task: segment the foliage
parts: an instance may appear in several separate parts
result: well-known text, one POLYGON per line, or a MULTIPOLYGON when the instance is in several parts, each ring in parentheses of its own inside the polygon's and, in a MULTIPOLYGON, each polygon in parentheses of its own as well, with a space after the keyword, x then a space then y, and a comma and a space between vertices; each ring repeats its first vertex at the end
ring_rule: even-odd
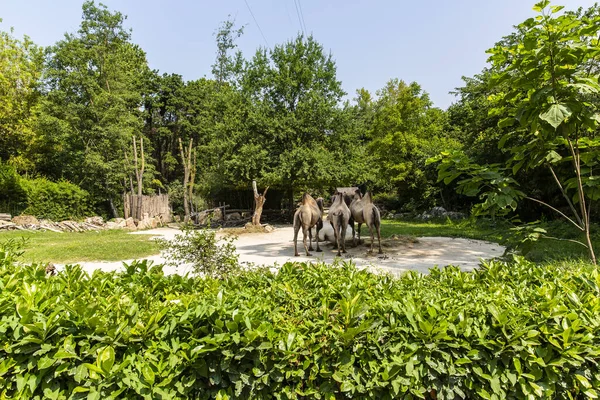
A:
POLYGON ((182 234, 176 234, 173 239, 158 239, 168 265, 177 266, 181 264, 190 264, 192 271, 196 274, 201 274, 205 276, 217 278, 225 278, 239 271, 238 256, 234 243, 235 237, 229 236, 222 238, 217 238, 216 232, 207 228, 195 230, 188 226, 183 228, 182 234))
POLYGON ((14 167, 5 164, 0 161, 0 211, 10 213, 14 215, 19 213, 27 206, 27 192, 22 188, 21 178, 14 167))
POLYGON ((104 6, 88 1, 83 4, 83 19, 77 34, 67 33, 63 39, 47 50, 47 62, 44 75, 45 93, 38 124, 39 136, 37 152, 41 156, 37 163, 40 171, 56 179, 66 176, 73 181, 78 182, 99 202, 111 200, 122 194, 131 166, 125 163, 124 157, 130 152, 131 136, 140 134, 143 124, 140 113, 144 78, 149 72, 144 52, 130 41, 132 35, 123 26, 124 16, 118 12, 111 12, 104 6))
POLYGON ((27 207, 23 212, 24 214, 33 215, 40 218, 45 218, 59 221, 69 219, 75 219, 83 217, 90 214, 90 201, 89 194, 78 186, 66 181, 52 182, 44 178, 38 178, 34 179, 22 179, 21 181, 24 189, 27 194, 27 207))
POLYGON ((34 44, 27 36, 20 40, 12 37, 12 28, 10 32, 0 31, 0 162, 7 161, 21 172, 31 170, 33 165, 28 152, 34 138, 35 115, 39 101, 39 94, 37 90, 42 70, 42 49, 34 44))
MULTIPOLYGON (((505 90, 491 97, 497 107, 489 113, 509 115, 498 122, 499 129, 509 127, 518 122, 518 126, 504 136, 498 143, 499 148, 508 150, 512 157, 503 165, 485 165, 480 167, 453 156, 446 157, 440 171, 440 178, 450 182, 465 173, 469 176, 463 183, 471 181, 474 186, 485 174, 501 186, 502 194, 497 196, 498 187, 493 187, 491 192, 482 194, 486 199, 481 208, 493 210, 515 208, 517 199, 525 197, 557 212, 585 233, 589 256, 595 264, 595 256, 590 236, 590 202, 600 197, 594 170, 600 156, 597 150, 600 145, 596 136, 600 120, 598 96, 600 89, 597 57, 599 44, 600 16, 596 6, 587 11, 559 13, 563 7, 550 5, 549 1, 543 0, 533 8, 541 14, 518 25, 516 33, 506 38, 489 51, 493 67, 492 84, 502 86, 505 90), (513 179, 502 175, 516 175, 520 169, 532 170, 541 167, 548 168, 570 209, 568 215, 542 200, 531 197, 507 186, 517 182, 513 179), (557 172, 567 173, 561 179, 557 172), (456 166, 450 166, 457 159, 456 166)), ((478 194, 480 190, 473 190, 472 194, 478 194)))
POLYGON ((426 208, 433 206, 439 201, 439 189, 435 184, 435 169, 426 165, 426 159, 446 149, 457 149, 461 147, 458 141, 448 135, 447 118, 443 111, 433 107, 428 94, 415 82, 408 84, 401 80, 392 79, 377 93, 378 97, 372 101, 369 93, 364 90, 360 92, 357 101, 361 117, 366 119, 365 123, 369 153, 373 160, 373 166, 377 169, 376 178, 374 183, 379 190, 389 192, 396 192, 400 202, 405 203, 405 209, 426 208))
POLYGON ((250 271, 229 279, 195 278, 163 275, 159 266, 151 268, 146 262, 129 264, 123 274, 96 272, 90 277, 78 267, 68 266, 55 277, 46 277, 42 265, 16 267, 4 261, 0 269, 0 360, 0 395, 4 398, 159 398, 328 398, 530 398, 569 398, 596 397, 600 386, 597 364, 600 346, 598 337, 600 282, 599 271, 588 265, 558 265, 549 269, 518 259, 510 263, 492 261, 473 273, 460 272, 458 268, 433 269, 427 277, 411 273, 398 278, 361 271, 350 265, 335 266, 288 263, 275 275, 267 270, 250 271))

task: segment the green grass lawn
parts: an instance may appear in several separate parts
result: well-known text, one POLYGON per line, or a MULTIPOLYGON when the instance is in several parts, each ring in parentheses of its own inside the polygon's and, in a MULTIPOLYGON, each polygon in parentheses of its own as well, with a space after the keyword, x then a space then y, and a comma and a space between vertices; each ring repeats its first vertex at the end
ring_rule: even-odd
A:
MULTIPOLYGON (((460 237, 500 242, 502 235, 502 230, 491 223, 479 222, 481 223, 473 223, 469 221, 456 222, 440 221, 414 221, 382 220, 381 233, 383 237, 389 237, 393 235, 424 236, 460 237)), ((361 236, 368 235, 368 229, 363 226, 361 229, 361 236)))
POLYGON ((0 243, 13 239, 25 238, 23 260, 27 262, 41 262, 70 263, 88 261, 114 261, 137 258, 158 254, 159 250, 157 243, 149 239, 152 235, 131 235, 127 231, 113 230, 76 233, 72 232, 58 233, 53 232, 13 231, 0 233, 0 243))

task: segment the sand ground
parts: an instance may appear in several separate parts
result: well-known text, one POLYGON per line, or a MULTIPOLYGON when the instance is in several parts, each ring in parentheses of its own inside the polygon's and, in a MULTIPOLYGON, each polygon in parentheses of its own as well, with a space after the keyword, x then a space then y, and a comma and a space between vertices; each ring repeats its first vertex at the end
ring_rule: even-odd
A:
MULTIPOLYGON (((504 252, 504 248, 498 244, 484 241, 459 238, 433 237, 410 238, 401 236, 385 239, 382 243, 384 254, 379 256, 376 246, 374 255, 369 253, 370 238, 366 238, 365 243, 354 247, 351 240, 347 242, 347 253, 342 255, 341 259, 354 262, 357 266, 399 274, 411 269, 425 274, 433 266, 457 265, 468 272, 479 266, 480 260, 501 256, 504 252)), ((271 233, 250 233, 239 235, 235 243, 241 264, 256 265, 279 266, 289 261, 318 261, 333 262, 336 257, 337 250, 328 242, 322 243, 322 252, 313 251, 311 257, 305 256, 301 232, 298 242, 299 257, 294 257, 293 240, 293 228, 289 226, 279 226, 271 233)), ((124 260, 116 262, 86 262, 80 263, 85 270, 91 273, 95 268, 107 271, 123 269, 123 262, 127 263, 133 260, 124 260)), ((156 229, 136 232, 131 234, 146 234, 171 239, 180 231, 173 228, 160 228, 156 229)), ((189 264, 176 267, 165 267, 163 271, 167 274, 184 274, 190 271, 189 264)), ((156 264, 164 262, 164 257, 160 254, 145 258, 156 264)), ((225 235, 228 230, 221 230, 218 235, 225 235)))

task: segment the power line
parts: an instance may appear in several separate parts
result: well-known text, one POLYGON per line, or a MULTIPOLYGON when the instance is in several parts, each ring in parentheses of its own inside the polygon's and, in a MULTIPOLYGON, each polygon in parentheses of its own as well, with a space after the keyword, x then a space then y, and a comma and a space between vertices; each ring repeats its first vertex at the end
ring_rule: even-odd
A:
POLYGON ((268 47, 270 47, 266 38, 256 18, 255 17, 247 0, 244 0, 245 3, 251 15, 259 30, 259 31, 267 46, 268 47))
POLYGON ((297 14, 301 29, 305 37, 306 35, 306 33, 304 28, 302 24, 301 14, 300 13, 298 5, 297 0, 294 0, 294 2, 297 14))
POLYGON ((299 6, 300 14, 302 21, 303 27, 304 25, 304 31, 306 35, 307 30, 305 21, 301 4, 301 0, 297 0, 299 6))

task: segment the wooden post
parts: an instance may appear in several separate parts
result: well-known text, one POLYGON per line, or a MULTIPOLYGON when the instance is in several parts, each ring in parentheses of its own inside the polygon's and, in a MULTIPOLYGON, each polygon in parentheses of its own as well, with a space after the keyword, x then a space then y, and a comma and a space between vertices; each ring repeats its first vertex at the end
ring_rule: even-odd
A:
POLYGON ((266 200, 266 194, 268 190, 269 186, 266 187, 262 195, 259 194, 257 188, 257 183, 253 179, 252 184, 254 194, 255 206, 254 213, 252 219, 252 224, 257 226, 261 224, 260 221, 263 209, 264 204, 266 200))

